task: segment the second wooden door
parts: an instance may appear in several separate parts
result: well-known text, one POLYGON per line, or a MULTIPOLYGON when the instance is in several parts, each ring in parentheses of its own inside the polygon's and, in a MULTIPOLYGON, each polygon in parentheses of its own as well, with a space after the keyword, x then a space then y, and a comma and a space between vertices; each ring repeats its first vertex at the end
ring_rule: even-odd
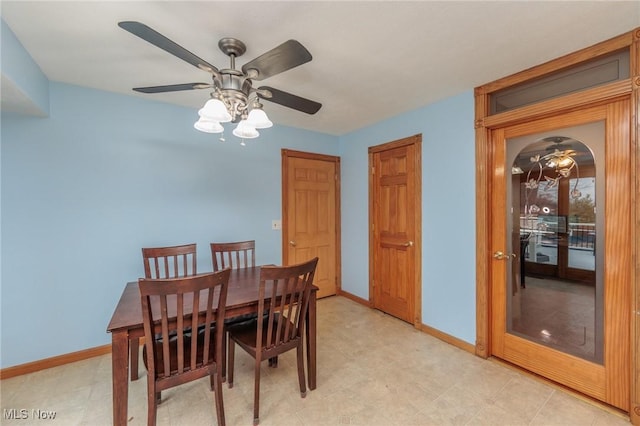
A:
POLYGON ((420 167, 421 136, 417 135, 369 149, 370 167, 370 209, 371 231, 370 237, 371 251, 370 267, 373 307, 415 325, 421 324, 419 304, 420 298, 420 229, 421 210, 420 167))

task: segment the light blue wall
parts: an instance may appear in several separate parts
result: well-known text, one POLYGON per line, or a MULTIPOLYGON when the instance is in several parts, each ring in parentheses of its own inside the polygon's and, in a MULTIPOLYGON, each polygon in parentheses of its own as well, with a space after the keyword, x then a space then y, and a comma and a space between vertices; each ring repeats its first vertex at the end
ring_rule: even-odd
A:
POLYGON ((262 131, 261 137, 241 147, 238 139, 226 131, 226 143, 219 142, 217 136, 198 132, 192 126, 197 116, 196 110, 52 82, 50 95, 51 113, 49 118, 43 118, 2 114, 2 145, 2 368, 110 343, 106 328, 125 283, 143 275, 140 247, 196 242, 198 246, 198 270, 212 270, 208 243, 215 240, 255 239, 257 263, 281 263, 281 232, 271 230, 271 220, 281 218, 281 147, 338 156, 337 137, 280 126, 262 131))
POLYGON ((422 323, 470 343, 475 342, 475 217, 474 102, 473 91, 459 95, 340 137, 340 152, 342 164, 342 289, 365 299, 369 298, 368 279, 368 147, 377 145, 417 134, 422 134, 422 231, 422 323))
POLYGON ((0 18, 0 39, 2 42, 0 50, 1 54, 1 68, 3 80, 3 84, 10 84, 20 93, 22 98, 29 104, 29 109, 37 115, 44 116, 48 115, 49 111, 49 81, 4 21, 0 18))

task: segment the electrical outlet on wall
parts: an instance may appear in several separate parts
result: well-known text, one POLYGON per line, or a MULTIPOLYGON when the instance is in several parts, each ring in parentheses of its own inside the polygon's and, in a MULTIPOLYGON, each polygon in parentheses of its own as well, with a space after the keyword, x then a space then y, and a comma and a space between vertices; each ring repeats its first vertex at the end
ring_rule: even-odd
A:
POLYGON ((272 221, 272 230, 280 230, 282 229, 281 220, 279 219, 275 219, 273 220, 272 221))

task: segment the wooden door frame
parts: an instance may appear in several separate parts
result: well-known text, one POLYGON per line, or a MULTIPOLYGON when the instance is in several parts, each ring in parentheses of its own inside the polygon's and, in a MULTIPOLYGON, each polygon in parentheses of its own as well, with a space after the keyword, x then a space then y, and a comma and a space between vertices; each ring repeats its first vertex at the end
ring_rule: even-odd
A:
POLYGON ((640 149, 638 137, 640 133, 640 27, 630 32, 513 75, 476 88, 475 93, 476 176, 476 355, 485 358, 491 356, 490 333, 490 272, 491 214, 490 210, 492 191, 490 183, 493 170, 490 134, 493 129, 571 111, 589 106, 607 103, 619 99, 629 99, 631 106, 630 111, 631 177, 630 194, 632 207, 630 212, 632 251, 628 273, 631 277, 631 320, 629 336, 631 353, 630 366, 630 420, 633 425, 640 425, 640 213, 640 149), (489 95, 498 90, 518 84, 585 61, 591 58, 622 49, 630 49, 630 78, 524 107, 491 115, 489 107, 489 95))
POLYGON ((375 235, 373 226, 375 215, 375 209, 373 196, 375 180, 372 172, 374 159, 373 158, 374 154, 380 152, 404 146, 411 145, 415 145, 415 179, 414 184, 416 191, 415 229, 414 262, 416 266, 415 274, 414 291, 415 302, 414 311, 414 320, 413 324, 415 328, 422 329, 422 253, 421 249, 422 245, 422 134, 417 134, 412 136, 379 145, 368 147, 369 222, 369 306, 374 308, 375 304, 373 283, 374 265, 375 235))
POLYGON ((340 157, 322 154, 299 151, 287 149, 281 149, 282 203, 282 239, 281 243, 283 264, 288 264, 288 243, 289 239, 288 230, 288 212, 289 208, 288 195, 288 162, 290 158, 298 158, 322 161, 334 163, 336 172, 335 181, 335 213, 336 235, 335 266, 336 264, 336 294, 341 294, 341 237, 340 188, 341 179, 340 176, 340 157))

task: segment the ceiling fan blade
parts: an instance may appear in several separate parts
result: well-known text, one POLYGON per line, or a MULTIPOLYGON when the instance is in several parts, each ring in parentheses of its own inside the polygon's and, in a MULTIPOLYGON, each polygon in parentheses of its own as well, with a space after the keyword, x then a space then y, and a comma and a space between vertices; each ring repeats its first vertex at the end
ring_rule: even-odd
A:
POLYGON ((145 93, 158 93, 180 91, 197 89, 210 88, 213 86, 207 83, 186 83, 184 84, 179 84, 159 86, 133 88, 133 90, 138 92, 145 93))
POLYGON ((187 50, 146 25, 136 21, 124 21, 118 23, 118 26, 152 44, 183 60, 200 69, 211 72, 218 72, 217 68, 187 50))
POLYGON ((323 106, 320 103, 269 87, 263 86, 257 89, 259 97, 284 106, 309 114, 314 114, 323 106))
POLYGON ((247 63, 242 67, 242 71, 252 79, 257 80, 262 80, 290 69, 311 61, 312 57, 308 50, 296 40, 289 40, 284 43, 267 52, 247 63))

